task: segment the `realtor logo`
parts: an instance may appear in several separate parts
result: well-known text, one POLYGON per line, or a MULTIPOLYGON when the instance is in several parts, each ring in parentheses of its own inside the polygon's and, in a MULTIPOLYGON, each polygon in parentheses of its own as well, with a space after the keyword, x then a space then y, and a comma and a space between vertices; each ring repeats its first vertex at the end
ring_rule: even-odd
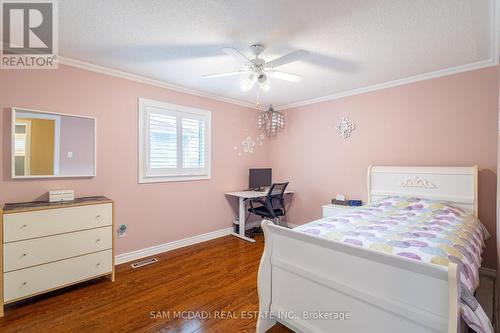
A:
POLYGON ((0 69, 50 69, 57 68, 57 4, 56 0, 27 1, 11 0, 0 0, 1 10, 2 43, 0 69))

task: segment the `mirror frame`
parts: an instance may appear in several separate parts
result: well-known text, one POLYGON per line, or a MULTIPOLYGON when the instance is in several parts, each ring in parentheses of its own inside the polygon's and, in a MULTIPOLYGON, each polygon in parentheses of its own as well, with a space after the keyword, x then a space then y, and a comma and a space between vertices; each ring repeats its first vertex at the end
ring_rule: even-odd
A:
POLYGON ((11 179, 31 179, 54 178, 88 178, 95 177, 97 173, 97 118, 95 117, 61 113, 55 112, 37 110, 19 107, 11 107, 11 152, 10 156, 11 160, 11 179), (39 175, 19 176, 15 175, 15 135, 16 113, 18 112, 30 112, 48 115, 63 116, 67 116, 81 118, 90 119, 94 120, 94 170, 93 174, 77 175, 39 175))

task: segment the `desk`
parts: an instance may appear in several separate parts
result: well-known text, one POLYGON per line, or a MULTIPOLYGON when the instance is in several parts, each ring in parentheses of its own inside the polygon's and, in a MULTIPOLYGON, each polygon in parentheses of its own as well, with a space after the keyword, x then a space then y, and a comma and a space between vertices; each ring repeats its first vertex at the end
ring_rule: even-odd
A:
MULTIPOLYGON (((232 232, 232 236, 233 235, 247 241, 251 242, 255 242, 255 240, 246 236, 245 233, 246 214, 247 212, 246 205, 246 201, 250 199, 261 198, 266 197, 268 191, 236 191, 234 192, 229 192, 225 193, 226 196, 230 196, 237 197, 239 200, 238 225, 239 223, 239 233, 232 232)), ((285 195, 289 195, 293 194, 293 191, 285 191, 285 195)))

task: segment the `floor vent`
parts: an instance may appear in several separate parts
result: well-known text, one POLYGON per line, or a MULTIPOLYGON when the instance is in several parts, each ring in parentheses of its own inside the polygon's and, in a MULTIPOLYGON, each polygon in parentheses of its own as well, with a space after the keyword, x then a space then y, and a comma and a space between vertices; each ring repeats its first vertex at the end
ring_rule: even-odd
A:
POLYGON ((158 259, 156 258, 150 258, 148 259, 142 260, 131 264, 131 267, 135 269, 141 267, 158 262, 158 259))

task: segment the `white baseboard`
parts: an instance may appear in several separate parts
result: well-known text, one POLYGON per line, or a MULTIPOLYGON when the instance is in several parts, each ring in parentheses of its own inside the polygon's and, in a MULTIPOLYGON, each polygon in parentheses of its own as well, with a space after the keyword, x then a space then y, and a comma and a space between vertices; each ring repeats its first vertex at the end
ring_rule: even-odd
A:
POLYGON ((233 230, 232 226, 231 228, 227 228, 203 234, 190 237, 183 239, 146 248, 121 254, 115 256, 115 265, 117 265, 136 260, 146 257, 154 255, 199 243, 213 239, 229 235, 233 230))

